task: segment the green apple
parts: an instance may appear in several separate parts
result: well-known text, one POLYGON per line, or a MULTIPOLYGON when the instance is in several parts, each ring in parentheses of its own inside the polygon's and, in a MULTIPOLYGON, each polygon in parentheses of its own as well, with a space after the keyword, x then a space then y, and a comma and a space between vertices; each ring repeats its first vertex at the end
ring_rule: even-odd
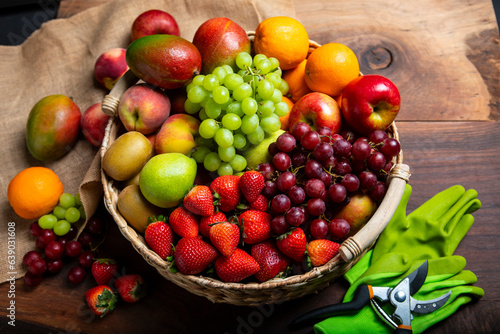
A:
POLYGON ((252 147, 245 151, 241 154, 246 158, 247 162, 247 168, 254 169, 260 164, 266 162, 271 162, 272 158, 268 152, 268 148, 271 143, 275 142, 280 135, 286 131, 279 130, 271 134, 266 134, 265 138, 262 142, 257 145, 252 147))
POLYGON ((143 168, 140 174, 139 181, 140 190, 146 199, 153 204, 162 208, 169 208, 174 207, 181 203, 184 197, 193 185, 197 172, 197 165, 195 160, 181 153, 165 153, 156 155, 149 160, 143 168))

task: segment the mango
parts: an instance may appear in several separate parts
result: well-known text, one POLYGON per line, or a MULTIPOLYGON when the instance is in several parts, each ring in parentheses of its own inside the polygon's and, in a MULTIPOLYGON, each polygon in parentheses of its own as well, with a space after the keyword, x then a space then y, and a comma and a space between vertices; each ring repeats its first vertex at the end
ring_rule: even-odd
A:
POLYGON ((78 106, 68 97, 64 95, 51 95, 43 98, 34 105, 29 114, 26 127, 26 141, 27 147, 31 155, 36 159, 42 161, 48 161, 55 160, 63 156, 73 147, 77 140, 79 135, 81 112, 78 106))
POLYGON ((173 89, 183 87, 187 85, 193 77, 199 74, 202 66, 202 59, 199 51, 192 43, 178 36, 162 34, 156 34, 142 37, 132 42, 127 49, 126 54, 126 61, 131 71, 138 77, 146 82, 158 87, 168 89, 173 89))

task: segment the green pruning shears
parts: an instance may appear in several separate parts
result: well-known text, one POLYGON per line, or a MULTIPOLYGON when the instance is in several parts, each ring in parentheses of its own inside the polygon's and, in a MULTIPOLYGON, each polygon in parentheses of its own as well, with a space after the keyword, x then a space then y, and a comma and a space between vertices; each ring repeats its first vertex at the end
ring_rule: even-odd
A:
POLYGON ((411 321, 413 317, 411 312, 418 313, 430 313, 438 309, 444 305, 451 295, 451 291, 440 297, 431 300, 421 301, 412 297, 421 287, 424 283, 427 276, 428 268, 428 263, 426 260, 422 265, 413 272, 401 280, 394 288, 384 287, 376 287, 369 285, 359 285, 351 302, 335 304, 319 308, 296 318, 291 324, 291 328, 295 328, 314 323, 318 321, 346 311, 359 311, 365 306, 370 303, 380 317, 396 330, 394 333, 412 333, 411 321), (395 309, 391 316, 380 306, 379 302, 390 302, 395 309))

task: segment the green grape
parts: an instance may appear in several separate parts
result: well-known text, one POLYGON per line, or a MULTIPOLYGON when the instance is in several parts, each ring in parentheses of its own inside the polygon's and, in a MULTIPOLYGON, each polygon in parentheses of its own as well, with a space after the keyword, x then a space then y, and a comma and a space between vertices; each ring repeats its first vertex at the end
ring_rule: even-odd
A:
POLYGON ((81 198, 79 193, 78 193, 76 194, 75 195, 75 202, 77 207, 82 205, 81 198))
POLYGON ((226 72, 226 74, 230 74, 234 73, 234 71, 232 67, 230 65, 226 64, 221 66, 226 72))
POLYGON ((256 63, 256 68, 259 70, 261 74, 266 74, 270 72, 272 68, 272 65, 269 59, 262 59, 257 65, 256 63))
POLYGON ((191 156, 197 163, 203 163, 205 158, 207 154, 211 152, 210 148, 207 146, 197 146, 191 156))
POLYGON ((221 129, 218 129, 214 136, 215 142, 216 142, 218 146, 225 148, 229 147, 229 146, 233 145, 233 140, 234 140, 232 132, 228 129, 224 128, 219 128, 221 129))
POLYGON ((215 119, 219 117, 222 111, 221 105, 217 103, 212 99, 211 99, 206 103, 205 108, 205 112, 207 116, 213 119, 215 119))
POLYGON ((212 172, 216 171, 219 167, 221 163, 221 160, 216 152, 211 152, 206 155, 206 156, 203 162, 203 164, 206 170, 212 172))
POLYGON ((196 86, 192 81, 191 83, 189 83, 186 87, 186 92, 189 92, 192 88, 196 86))
POLYGON ((184 110, 189 114, 194 114, 198 112, 201 108, 201 105, 198 103, 193 103, 191 100, 187 99, 186 99, 184 103, 184 110))
POLYGON ((232 160, 229 163, 233 170, 239 172, 239 171, 243 171, 247 166, 247 161, 242 155, 236 154, 232 160))
POLYGON ((243 69, 244 69, 247 67, 251 67, 252 65, 252 58, 250 54, 246 52, 240 52, 236 57, 235 61, 238 68, 243 69))
POLYGON ((76 201, 75 196, 69 193, 64 193, 60 196, 59 201, 60 205, 64 208, 66 209, 72 207, 73 207, 76 205, 76 201))
POLYGON ((208 92, 207 91, 204 87, 200 85, 195 86, 187 92, 187 99, 188 99, 193 103, 200 103, 208 96, 208 92))
POLYGON ((274 108, 274 103, 270 100, 265 100, 260 103, 258 108, 262 117, 266 117, 271 115, 274 111, 275 107, 274 108))
POLYGON ((206 139, 213 138, 216 133, 219 129, 219 124, 214 119, 208 118, 207 118, 200 123, 199 130, 199 135, 204 138, 206 139))
POLYGON ((247 135, 255 131, 256 131, 257 128, 259 124, 259 118, 257 114, 252 114, 254 115, 246 115, 242 118, 241 131, 247 135))
POLYGON ((260 62, 264 60, 267 60, 267 56, 266 56, 263 54, 256 54, 253 58, 253 63, 254 67, 258 69, 259 67, 260 62))
POLYGON ((219 80, 217 76, 213 74, 207 74, 204 79, 203 82, 203 86, 207 91, 211 91, 215 88, 220 85, 219 82, 219 80))
POLYGON ((237 133, 233 135, 233 145, 236 149, 240 149, 244 148, 247 142, 247 141, 244 135, 240 133, 237 133))
POLYGON ((219 104, 224 104, 229 101, 230 97, 230 93, 228 89, 226 87, 222 86, 217 86, 219 87, 214 88, 212 95, 213 100, 219 104))
POLYGON ((264 100, 268 100, 273 96, 274 88, 273 83, 269 80, 266 79, 259 82, 257 88, 257 92, 264 100))
POLYGON ((283 79, 282 79, 280 84, 278 88, 282 93, 282 95, 286 95, 287 94, 289 90, 289 86, 287 82, 283 79))
POLYGON ((75 223, 79 221, 80 217, 80 211, 75 207, 71 207, 67 209, 65 213, 65 219, 70 223, 75 223))
MULTIPOLYGON (((66 220, 59 220, 54 226, 53 230, 54 232, 57 236, 61 236, 66 235, 69 231, 71 227, 71 224, 66 220)), ((79 210, 75 208, 77 211, 79 210)))
POLYGON ((260 127, 267 133, 271 134, 279 130, 281 126, 281 123, 278 117, 273 116, 269 116, 269 117, 262 118, 260 122, 260 127))
POLYGON ((223 83, 224 79, 227 74, 227 73, 224 68, 221 67, 221 66, 217 66, 212 72, 218 79, 219 83, 223 83))
POLYGON ((226 148, 220 147, 218 147, 218 153, 219 157, 223 162, 227 162, 231 161, 234 157, 236 153, 235 147, 234 146, 230 146, 226 148))
POLYGON ((230 73, 232 74, 228 74, 224 79, 224 86, 228 88, 228 89, 232 91, 233 90, 244 82, 243 77, 238 74, 234 73, 230 73))
POLYGON ((279 102, 274 104, 274 112, 278 117, 282 117, 288 114, 289 112, 289 108, 287 103, 285 102, 279 102))
POLYGON ((57 223, 58 219, 55 215, 51 214, 47 214, 42 216, 38 219, 38 222, 39 226, 43 229, 53 229, 54 225, 57 223))
POLYGON ((264 140, 265 136, 265 133, 262 127, 258 126, 256 130, 251 133, 247 134, 247 138, 249 142, 253 145, 257 145, 264 140))
POLYGON ((201 122, 202 121, 210 118, 206 115, 205 109, 201 109, 198 115, 198 116, 201 122))
POLYGON ((224 115, 222 118, 222 126, 230 130, 235 130, 241 127, 241 118, 237 115, 233 113, 231 113, 224 115))
POLYGON ((231 166, 228 162, 222 162, 217 170, 219 176, 220 175, 231 175, 233 174, 233 170, 231 166))
POLYGON ((279 87, 280 84, 282 79, 280 75, 277 73, 273 72, 266 75, 266 79, 267 79, 272 82, 272 83, 275 88, 278 87, 279 87))
POLYGON ((53 215, 57 217, 59 219, 64 219, 65 215, 66 209, 60 205, 57 205, 53 210, 53 215))
POLYGON ((242 108, 242 102, 238 101, 233 101, 227 106, 226 110, 226 114, 232 113, 237 115, 241 118, 244 114, 242 108))
MULTIPOLYGON (((269 57, 268 59, 271 63, 271 70, 277 69, 279 66, 279 60, 277 58, 273 57, 269 57)), ((281 76, 281 73, 278 74, 281 76)))
POLYGON ((202 85, 203 83, 203 81, 205 76, 201 74, 200 74, 196 76, 195 76, 192 81, 193 84, 196 85, 202 85))
POLYGON ((213 143, 213 138, 204 138, 201 136, 196 136, 195 141, 196 146, 205 146, 209 147, 209 148, 213 146, 214 142, 213 143))
POLYGON ((274 104, 281 102, 283 96, 280 90, 279 89, 275 89, 274 88, 272 97, 270 99, 274 104))
POLYGON ((250 97, 246 97, 241 103, 241 108, 244 114, 248 115, 252 115, 256 113, 258 109, 258 105, 256 100, 254 98, 250 97))
POLYGON ((238 101, 242 101, 244 98, 249 97, 252 95, 253 91, 251 85, 247 83, 244 83, 240 85, 233 90, 233 98, 238 101))
POLYGON ((205 108, 207 102, 212 99, 212 95, 211 92, 209 92, 205 90, 207 93, 205 97, 200 103, 201 107, 204 108, 205 108))

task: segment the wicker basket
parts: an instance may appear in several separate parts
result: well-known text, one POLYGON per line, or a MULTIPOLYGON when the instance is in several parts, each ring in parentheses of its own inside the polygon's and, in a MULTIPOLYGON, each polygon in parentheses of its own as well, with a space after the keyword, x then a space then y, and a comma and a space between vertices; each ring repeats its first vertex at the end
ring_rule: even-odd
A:
MULTIPOLYGON (((387 224, 399 204, 405 185, 409 178, 409 167, 403 164, 403 156, 401 151, 394 161, 395 165, 388 178, 388 188, 386 196, 375 213, 367 224, 353 236, 344 241, 337 256, 321 267, 316 267, 304 274, 271 280, 261 283, 226 283, 216 279, 195 275, 186 275, 179 272, 172 273, 169 267, 170 263, 162 259, 146 245, 144 238, 129 225, 117 209, 117 200, 120 190, 109 176, 101 169, 102 182, 104 190, 104 202, 107 209, 114 219, 124 237, 129 240, 138 253, 165 278, 197 295, 205 297, 213 302, 247 306, 258 306, 263 304, 278 303, 297 298, 316 292, 328 286, 330 282, 346 273, 373 244, 387 224)), ((120 96, 128 88, 139 80, 129 71, 118 82, 110 93, 105 98, 103 102, 103 110, 110 115, 116 114, 120 96)), ((112 116, 107 126, 104 139, 100 151, 102 158, 110 145, 119 135, 122 128, 118 117, 112 116)), ((399 139, 396 126, 394 122, 389 129, 389 133, 393 138, 399 139)), ((310 45, 311 50, 316 49, 319 45, 311 40, 310 45)), ((253 32, 248 32, 249 37, 253 39, 253 32)))

